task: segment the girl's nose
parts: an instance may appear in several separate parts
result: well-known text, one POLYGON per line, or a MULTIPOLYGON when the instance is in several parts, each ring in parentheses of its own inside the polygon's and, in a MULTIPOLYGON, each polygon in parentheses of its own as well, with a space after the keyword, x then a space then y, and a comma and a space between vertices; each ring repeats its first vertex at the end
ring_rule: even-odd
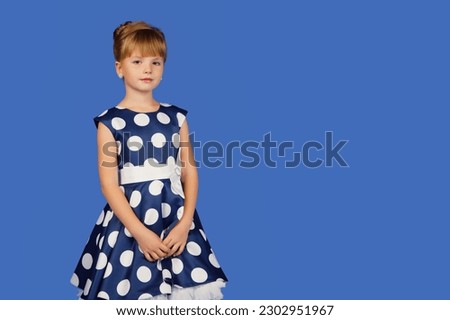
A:
POLYGON ((146 65, 145 70, 144 68, 144 73, 151 74, 152 72, 152 65, 150 64, 151 65, 146 65))

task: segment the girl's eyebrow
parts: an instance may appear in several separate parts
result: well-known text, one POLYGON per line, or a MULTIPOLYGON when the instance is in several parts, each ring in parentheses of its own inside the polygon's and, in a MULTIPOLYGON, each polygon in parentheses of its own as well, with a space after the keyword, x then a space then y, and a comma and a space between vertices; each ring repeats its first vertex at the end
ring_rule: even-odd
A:
POLYGON ((156 56, 152 57, 148 57, 147 55, 147 57, 137 56, 132 56, 129 58, 135 59, 150 58, 153 60, 161 60, 162 58, 163 57, 156 56))

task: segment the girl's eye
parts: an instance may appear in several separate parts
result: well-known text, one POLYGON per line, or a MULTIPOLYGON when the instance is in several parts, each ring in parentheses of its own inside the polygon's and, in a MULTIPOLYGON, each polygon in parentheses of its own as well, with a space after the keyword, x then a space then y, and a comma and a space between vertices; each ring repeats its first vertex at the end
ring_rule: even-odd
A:
POLYGON ((154 65, 160 66, 161 64, 161 62, 160 61, 156 61, 155 60, 154 65))
POLYGON ((142 62, 139 60, 135 60, 131 62, 134 64, 139 64, 142 62))

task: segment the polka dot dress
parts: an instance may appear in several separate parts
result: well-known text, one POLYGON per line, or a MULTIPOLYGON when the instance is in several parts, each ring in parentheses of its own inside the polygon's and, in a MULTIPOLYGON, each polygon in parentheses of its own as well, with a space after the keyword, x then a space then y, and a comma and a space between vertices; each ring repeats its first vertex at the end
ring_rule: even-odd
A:
MULTIPOLYGON (((116 216, 107 203, 98 218, 70 282, 81 290, 80 299, 149 299, 163 295, 171 296, 172 292, 185 288, 195 288, 218 282, 225 283, 227 279, 214 254, 209 243, 197 212, 195 211, 186 246, 182 254, 174 258, 166 258, 153 263, 146 260, 136 241, 116 216)), ((184 196, 180 181, 179 152, 179 131, 186 117, 187 111, 176 106, 161 104, 156 112, 140 113, 118 106, 105 111, 94 119, 96 126, 100 121, 113 133, 118 150, 118 163, 120 187, 128 200, 131 208, 146 227, 164 238, 183 216, 184 196)))

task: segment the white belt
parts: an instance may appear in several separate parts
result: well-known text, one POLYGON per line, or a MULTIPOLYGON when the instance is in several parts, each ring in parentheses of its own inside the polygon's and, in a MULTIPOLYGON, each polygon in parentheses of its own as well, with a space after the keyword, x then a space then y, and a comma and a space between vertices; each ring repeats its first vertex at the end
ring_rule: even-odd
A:
POLYGON ((121 185, 126 184, 142 182, 154 180, 165 179, 170 179, 171 183, 171 188, 174 193, 179 195, 184 198, 183 188, 181 182, 181 168, 173 161, 168 161, 168 164, 153 164, 151 165, 147 163, 142 166, 134 166, 124 167, 119 170, 119 177, 121 185))
POLYGON ((142 166, 135 166, 125 167, 119 171, 120 181, 121 184, 125 184, 141 182, 159 179, 165 179, 170 178, 170 176, 175 169, 173 166, 165 165, 158 166, 148 165, 142 166))

